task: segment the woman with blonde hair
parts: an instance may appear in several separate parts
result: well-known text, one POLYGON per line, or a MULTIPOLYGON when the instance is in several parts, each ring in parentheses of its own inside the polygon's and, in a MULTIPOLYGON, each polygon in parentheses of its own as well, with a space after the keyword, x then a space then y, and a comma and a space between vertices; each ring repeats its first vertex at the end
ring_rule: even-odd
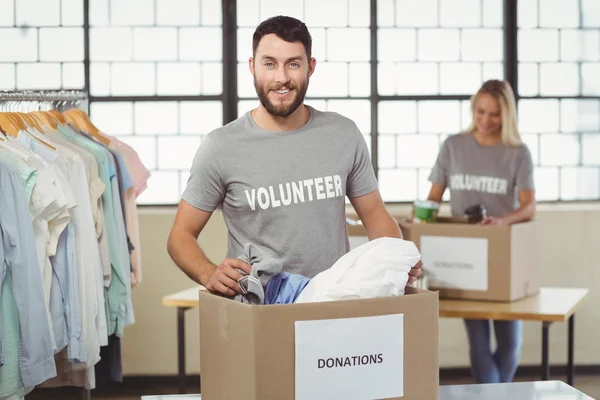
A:
MULTIPOLYGON (((533 164, 529 148, 522 142, 518 129, 515 98, 508 81, 491 80, 484 83, 471 99, 472 123, 465 132, 451 136, 445 140, 429 178, 432 184, 428 200, 441 203, 445 190, 449 188, 451 197, 450 203, 453 216, 462 216, 469 207, 483 205, 487 211, 487 216, 480 223, 484 225, 508 225, 534 219, 536 208, 533 164)), ((464 320, 470 346, 471 368, 477 383, 488 383, 511 382, 517 370, 522 342, 522 321, 496 321, 482 320, 464 320), (493 324, 497 345, 495 351, 491 351, 491 334, 493 324)))

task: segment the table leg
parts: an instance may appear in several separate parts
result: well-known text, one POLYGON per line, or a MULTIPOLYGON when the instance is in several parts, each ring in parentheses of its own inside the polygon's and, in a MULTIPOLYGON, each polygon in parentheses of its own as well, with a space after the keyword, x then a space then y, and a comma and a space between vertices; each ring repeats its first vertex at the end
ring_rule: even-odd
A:
POLYGON ((568 385, 573 386, 574 368, 574 314, 568 319, 568 353, 567 376, 567 381, 568 385))
POLYGON ((550 375, 549 360, 548 347, 549 349, 549 330, 550 322, 542 322, 542 360, 541 381, 547 381, 550 375))
POLYGON ((86 389, 82 389, 82 400, 90 400, 91 398, 91 391, 86 389))
POLYGON ((189 308, 181 307, 177 307, 177 334, 178 360, 179 394, 182 394, 186 393, 186 382, 185 359, 185 311, 189 308))

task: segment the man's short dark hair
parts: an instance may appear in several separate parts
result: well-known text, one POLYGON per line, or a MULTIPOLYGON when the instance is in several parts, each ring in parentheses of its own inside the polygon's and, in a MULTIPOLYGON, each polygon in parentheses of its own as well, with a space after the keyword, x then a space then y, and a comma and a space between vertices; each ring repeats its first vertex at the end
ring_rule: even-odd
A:
POLYGON ((286 16, 274 16, 262 22, 256 29, 253 35, 253 54, 254 56, 261 40, 265 35, 274 34, 283 40, 290 43, 297 42, 301 42, 305 49, 309 61, 311 57, 312 39, 307 27, 303 22, 295 18, 286 16))

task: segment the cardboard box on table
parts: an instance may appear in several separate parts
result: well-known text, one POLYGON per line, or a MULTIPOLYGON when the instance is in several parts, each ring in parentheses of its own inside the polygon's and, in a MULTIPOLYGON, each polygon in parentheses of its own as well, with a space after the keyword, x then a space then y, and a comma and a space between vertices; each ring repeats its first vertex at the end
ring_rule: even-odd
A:
POLYGON ((510 302, 539 292, 540 282, 540 258, 539 225, 534 221, 505 226, 482 226, 467 224, 463 219, 438 217, 438 222, 414 224, 400 218, 399 222, 405 239, 415 242, 421 253, 425 271, 428 275, 429 289, 439 291, 439 298, 482 300, 510 302))
POLYGON ((200 360, 202 400, 296 400, 369 398, 374 399, 438 399, 439 376, 438 351, 438 293, 408 287, 404 296, 342 301, 276 305, 249 305, 201 291, 199 301, 200 323, 200 360))

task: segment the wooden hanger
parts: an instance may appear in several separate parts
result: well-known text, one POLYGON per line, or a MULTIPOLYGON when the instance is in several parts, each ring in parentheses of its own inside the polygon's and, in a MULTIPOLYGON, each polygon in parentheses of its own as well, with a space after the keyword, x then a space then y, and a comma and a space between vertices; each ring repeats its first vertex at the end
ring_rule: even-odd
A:
POLYGON ((88 116, 83 110, 77 109, 70 109, 63 113, 65 119, 82 130, 90 134, 97 140, 107 146, 111 145, 110 144, 110 139, 103 134, 101 132, 91 121, 88 116))
POLYGON ((11 117, 10 118, 9 113, 4 112, 0 112, 0 127, 4 133, 9 134, 12 136, 17 137, 18 135, 19 129, 15 126, 13 121, 11 117))

